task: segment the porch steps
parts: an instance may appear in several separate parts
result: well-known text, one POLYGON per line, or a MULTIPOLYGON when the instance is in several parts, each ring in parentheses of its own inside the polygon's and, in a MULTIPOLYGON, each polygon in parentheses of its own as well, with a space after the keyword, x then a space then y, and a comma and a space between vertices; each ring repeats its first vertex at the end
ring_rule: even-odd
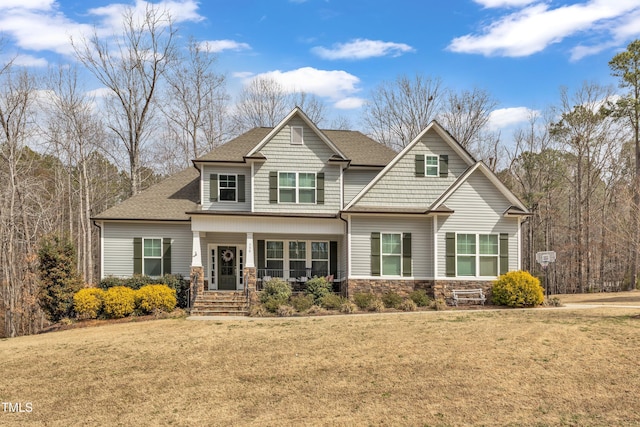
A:
POLYGON ((196 297, 191 313, 192 316, 222 316, 226 315, 233 316, 239 316, 248 315, 248 306, 244 292, 240 291, 207 291, 196 297))

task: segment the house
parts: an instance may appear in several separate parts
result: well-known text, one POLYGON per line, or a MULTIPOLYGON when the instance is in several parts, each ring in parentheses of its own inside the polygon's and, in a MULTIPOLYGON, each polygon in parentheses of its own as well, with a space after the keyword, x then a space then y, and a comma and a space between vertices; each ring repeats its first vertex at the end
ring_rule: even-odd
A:
POLYGON ((93 218, 101 230, 101 275, 129 276, 136 273, 158 276, 169 272, 191 277, 198 296, 208 291, 244 290, 253 293, 269 277, 283 277, 295 286, 316 275, 333 278, 336 288, 348 296, 360 291, 383 292, 391 289, 404 294, 420 287, 438 295, 452 288, 487 286, 501 273, 520 269, 521 249, 520 223, 529 214, 525 206, 506 188, 485 164, 474 160, 437 121, 430 124, 399 154, 356 131, 321 130, 297 107, 274 128, 255 128, 193 161, 194 165, 93 218))

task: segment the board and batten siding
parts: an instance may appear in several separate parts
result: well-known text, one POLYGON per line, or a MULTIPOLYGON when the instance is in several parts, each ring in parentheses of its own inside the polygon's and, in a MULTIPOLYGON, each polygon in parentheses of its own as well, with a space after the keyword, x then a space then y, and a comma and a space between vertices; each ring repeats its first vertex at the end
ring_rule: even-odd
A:
POLYGON ((255 164, 254 191, 254 211, 259 212, 316 213, 336 213, 341 208, 340 191, 340 165, 327 162, 335 153, 303 120, 296 117, 281 129, 260 151, 267 158, 265 162, 255 164), (269 203, 269 172, 283 172, 324 173, 324 204, 269 203), (303 145, 291 145, 291 126, 303 126, 303 145))
POLYGON ((379 173, 381 169, 347 169, 344 173, 343 179, 344 185, 344 205, 348 204, 364 187, 372 181, 375 176, 379 173))
POLYGON ((435 130, 430 130, 390 169, 377 181, 355 205, 365 207, 421 207, 428 208, 469 166, 453 149, 450 145, 441 138, 435 130), (432 155, 437 156, 448 155, 448 173, 446 177, 435 177, 423 176, 417 177, 415 173, 415 155, 432 155))
MULTIPOLYGON (((412 257, 412 277, 419 278, 433 278, 433 231, 432 218, 424 216, 416 217, 388 216, 366 216, 352 215, 350 223, 351 246, 351 256, 350 277, 355 278, 371 278, 371 232, 390 233, 411 233, 412 257)), ((383 275, 376 278, 384 278, 383 275)))
POLYGON ((201 176, 202 178, 202 186, 203 192, 201 200, 202 210, 228 211, 251 211, 251 167, 218 165, 203 165, 201 176), (241 175, 245 175, 245 202, 238 202, 222 201, 212 202, 210 199, 210 178, 211 174, 223 175, 228 174, 241 175))
POLYGON ((137 223, 103 222, 103 241, 103 277, 109 276, 128 277, 133 275, 133 241, 135 237, 148 238, 171 238, 171 274, 180 274, 188 278, 190 272, 192 241, 192 233, 189 223, 137 223))
POLYGON ((507 233, 509 237, 509 270, 517 270, 519 254, 518 230, 519 224, 517 217, 504 217, 503 213, 512 205, 481 171, 475 171, 444 203, 449 208, 455 211, 452 215, 448 216, 439 215, 437 219, 437 237, 438 277, 445 278, 446 274, 446 232, 477 234, 492 234, 507 233))

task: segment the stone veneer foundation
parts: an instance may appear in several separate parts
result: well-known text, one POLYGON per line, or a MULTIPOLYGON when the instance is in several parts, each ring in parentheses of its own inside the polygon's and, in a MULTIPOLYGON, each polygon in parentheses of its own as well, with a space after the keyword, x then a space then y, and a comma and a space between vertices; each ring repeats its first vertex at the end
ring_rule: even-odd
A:
POLYGON ((440 280, 399 280, 377 279, 349 279, 346 285, 346 296, 352 296, 356 293, 372 293, 381 295, 387 292, 393 292, 404 296, 416 290, 424 289, 429 296, 435 299, 443 299, 447 300, 451 299, 451 290, 456 289, 482 289, 489 302, 491 298, 492 281, 440 280))

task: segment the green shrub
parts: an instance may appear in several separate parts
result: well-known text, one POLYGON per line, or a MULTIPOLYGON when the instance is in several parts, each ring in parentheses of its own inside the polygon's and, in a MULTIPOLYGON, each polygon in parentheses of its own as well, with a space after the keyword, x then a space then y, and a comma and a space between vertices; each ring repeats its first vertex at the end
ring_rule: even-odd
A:
POLYGON ((367 293, 361 292, 362 293, 357 293, 353 295, 353 301, 357 306, 361 310, 368 310, 372 304, 376 299, 375 295, 371 293, 367 293))
POLYGON ((494 284, 492 290, 492 297, 495 304, 513 307, 519 307, 534 306, 542 304, 544 300, 544 293, 539 280, 528 272, 522 271, 512 271, 500 276, 494 284))
POLYGON ((74 294, 83 288, 83 281, 76 268, 76 253, 72 243, 68 238, 56 236, 47 236, 42 239, 38 250, 39 272, 40 282, 38 292, 38 303, 50 321, 56 322, 66 317, 72 317, 74 306, 74 294))
POLYGON ((145 285, 135 292, 135 305, 138 310, 143 313, 151 313, 157 310, 166 312, 170 312, 175 308, 177 303, 176 296, 176 291, 165 285, 145 285))
POLYGON ((392 291, 388 291, 383 294, 381 299, 383 303, 386 308, 398 308, 398 307, 402 302, 402 297, 398 294, 397 293, 392 291))
POLYGON ((430 305, 431 303, 431 298, 427 295, 425 290, 421 289, 413 291, 409 294, 409 298, 415 303, 417 307, 426 307, 430 305))
POLYGON ((327 281, 325 277, 320 277, 314 276, 313 278, 308 280, 305 285, 306 285, 305 294, 313 296, 315 304, 319 305, 322 298, 326 295, 332 293, 332 284, 327 281))
POLYGON ((75 311, 78 317, 84 319, 93 319, 97 318, 101 311, 103 306, 104 290, 97 288, 84 288, 75 293, 73 297, 75 311))
POLYGON ((268 311, 275 313, 281 305, 286 305, 292 293, 291 286, 285 281, 279 278, 273 278, 266 282, 260 295, 260 300, 268 311))
POLYGON ((304 312, 310 309, 314 304, 314 300, 312 295, 295 295, 290 298, 290 304, 299 312, 304 312))
POLYGON ((338 310, 344 301, 342 297, 334 293, 330 293, 323 296, 320 301, 320 306, 326 309, 331 310, 338 310))
POLYGON ((128 287, 120 286, 116 286, 107 290, 104 294, 104 303, 103 310, 105 315, 110 318, 120 318, 125 317, 133 313, 135 309, 135 298, 136 292, 128 287))
POLYGON ((398 308, 403 311, 414 311, 417 309, 417 305, 411 298, 403 300, 399 305, 398 308))

